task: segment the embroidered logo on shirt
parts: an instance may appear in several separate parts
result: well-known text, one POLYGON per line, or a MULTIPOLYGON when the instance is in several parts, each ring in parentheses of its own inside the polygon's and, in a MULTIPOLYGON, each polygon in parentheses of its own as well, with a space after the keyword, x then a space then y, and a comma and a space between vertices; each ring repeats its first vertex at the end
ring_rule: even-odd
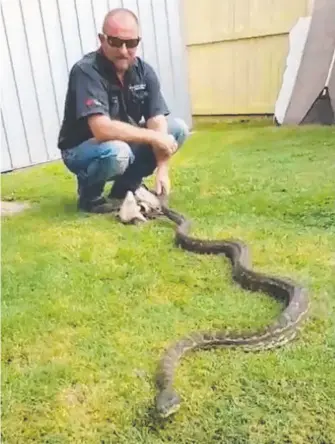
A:
POLYGON ((85 101, 86 106, 90 106, 89 107, 94 105, 98 106, 102 106, 102 103, 96 99, 90 98, 85 101))
POLYGON ((146 84, 139 84, 135 85, 129 85, 129 89, 132 91, 134 91, 145 90, 146 88, 146 84))

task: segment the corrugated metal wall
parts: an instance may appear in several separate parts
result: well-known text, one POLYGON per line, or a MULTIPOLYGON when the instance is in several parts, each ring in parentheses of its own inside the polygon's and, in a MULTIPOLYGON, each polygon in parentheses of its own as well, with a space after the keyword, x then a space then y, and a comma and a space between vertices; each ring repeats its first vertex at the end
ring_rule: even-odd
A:
POLYGON ((185 46, 180 19, 180 0, 2 0, 0 28, 2 48, 1 117, 1 172, 59 158, 57 143, 58 133, 63 114, 63 110, 69 71, 71 66, 85 53, 98 48, 97 34, 100 30, 105 13, 110 9, 122 6, 133 10, 140 19, 143 40, 138 53, 155 68, 162 82, 162 89, 174 115, 182 116, 190 125, 191 121, 185 54, 185 46))
POLYGON ((190 89, 192 105, 192 111, 194 115, 273 113, 275 103, 281 84, 288 51, 288 33, 300 16, 308 15, 312 5, 312 0, 183 0, 186 31, 186 40, 188 51, 190 89))

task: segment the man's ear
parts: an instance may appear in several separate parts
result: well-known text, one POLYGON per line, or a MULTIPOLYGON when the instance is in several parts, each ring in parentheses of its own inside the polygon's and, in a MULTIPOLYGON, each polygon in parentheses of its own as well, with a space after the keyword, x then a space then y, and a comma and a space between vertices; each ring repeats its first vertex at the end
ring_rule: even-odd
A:
POLYGON ((103 34, 99 33, 98 36, 100 43, 102 44, 104 40, 104 38, 103 34))

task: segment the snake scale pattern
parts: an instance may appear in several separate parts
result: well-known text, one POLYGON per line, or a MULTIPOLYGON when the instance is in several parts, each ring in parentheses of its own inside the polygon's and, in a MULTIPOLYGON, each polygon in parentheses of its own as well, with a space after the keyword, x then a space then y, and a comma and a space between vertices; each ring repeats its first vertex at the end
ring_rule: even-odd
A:
POLYGON ((224 331, 214 331, 194 332, 172 344, 165 352, 159 364, 156 376, 157 393, 155 404, 157 414, 162 418, 167 418, 179 409, 181 401, 173 386, 175 369, 179 361, 185 353, 198 349, 206 349, 214 347, 240 347, 247 351, 264 350, 281 346, 294 339, 301 323, 306 318, 309 306, 307 289, 292 280, 269 276, 252 270, 248 246, 238 240, 203 240, 189 236, 191 221, 179 213, 169 208, 167 204, 167 199, 162 198, 161 203, 161 212, 177 225, 175 239, 176 244, 187 251, 203 254, 212 254, 225 255, 231 262, 233 280, 246 290, 265 292, 284 304, 285 308, 274 322, 262 330, 254 332, 242 332, 234 334, 228 334, 224 331))

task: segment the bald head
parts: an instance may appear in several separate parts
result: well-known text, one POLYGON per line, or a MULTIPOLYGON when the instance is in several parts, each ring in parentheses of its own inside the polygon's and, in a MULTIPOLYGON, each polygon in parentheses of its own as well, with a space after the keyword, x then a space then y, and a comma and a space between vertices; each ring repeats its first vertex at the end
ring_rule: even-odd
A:
POLYGON ((107 13, 104 19, 102 31, 106 34, 109 34, 110 30, 113 29, 122 27, 125 28, 135 26, 138 30, 139 24, 138 19, 136 15, 130 10, 125 8, 117 8, 112 10, 107 13))

